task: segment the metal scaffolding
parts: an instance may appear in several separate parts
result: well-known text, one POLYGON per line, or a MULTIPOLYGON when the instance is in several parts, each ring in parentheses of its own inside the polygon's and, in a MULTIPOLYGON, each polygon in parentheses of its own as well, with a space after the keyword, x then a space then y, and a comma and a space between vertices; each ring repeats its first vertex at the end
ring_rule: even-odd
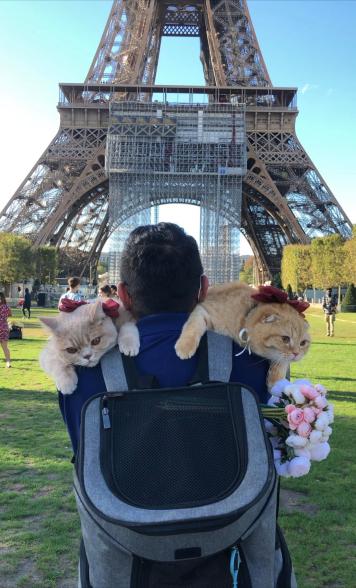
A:
POLYGON ((205 270, 213 283, 226 281, 237 277, 236 265, 231 260, 238 257, 239 229, 241 217, 242 179, 246 172, 246 148, 245 111, 242 105, 229 103, 188 104, 184 103, 123 101, 111 103, 106 155, 106 170, 109 177, 109 222, 112 229, 120 226, 116 242, 117 251, 122 251, 124 242, 127 237, 126 223, 139 224, 150 222, 149 208, 168 202, 187 203, 201 205, 200 246, 205 270))

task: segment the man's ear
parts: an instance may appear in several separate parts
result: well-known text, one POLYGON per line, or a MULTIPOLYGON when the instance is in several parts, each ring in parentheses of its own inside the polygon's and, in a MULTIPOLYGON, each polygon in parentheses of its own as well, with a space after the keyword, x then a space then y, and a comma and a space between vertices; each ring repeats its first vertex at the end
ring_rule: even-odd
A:
POLYGON ((198 302, 202 302, 205 300, 209 286, 209 281, 208 277, 204 274, 203 274, 200 279, 200 288, 198 296, 198 302))
POLYGON ((126 310, 131 310, 132 308, 132 302, 131 297, 128 292, 126 284, 124 282, 120 282, 118 285, 118 295, 122 302, 126 310))

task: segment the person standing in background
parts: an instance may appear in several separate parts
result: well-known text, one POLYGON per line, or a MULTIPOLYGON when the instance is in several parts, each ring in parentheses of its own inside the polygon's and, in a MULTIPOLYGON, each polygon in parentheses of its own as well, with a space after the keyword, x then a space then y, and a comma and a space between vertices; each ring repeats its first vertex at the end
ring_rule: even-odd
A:
POLYGON ((70 277, 68 280, 68 287, 65 293, 60 297, 59 304, 60 304, 63 299, 67 299, 72 300, 76 302, 80 302, 84 300, 84 296, 79 292, 80 284, 80 278, 76 277, 70 277))
POLYGON ((116 285, 112 285, 110 286, 111 290, 111 298, 117 301, 118 299, 119 301, 118 293, 118 289, 116 285))
POLYGON ((112 298, 112 291, 110 286, 108 285, 106 285, 99 288, 99 296, 101 299, 103 303, 111 298, 112 298))
POLYGON ((11 317, 11 311, 10 307, 6 304, 6 299, 3 292, 0 292, 0 344, 3 350, 5 357, 6 367, 9 368, 11 367, 11 363, 10 352, 8 346, 9 332, 9 328, 7 320, 10 315, 11 317))
POLYGON ((337 310, 337 300, 336 295, 333 295, 332 288, 326 289, 326 293, 323 299, 322 307, 324 312, 326 324, 326 336, 334 337, 334 328, 335 318, 337 310))
POLYGON ((24 298, 23 302, 22 307, 23 316, 26 317, 26 315, 25 311, 27 310, 28 314, 28 318, 30 318, 31 314, 31 295, 28 288, 25 288, 24 298))

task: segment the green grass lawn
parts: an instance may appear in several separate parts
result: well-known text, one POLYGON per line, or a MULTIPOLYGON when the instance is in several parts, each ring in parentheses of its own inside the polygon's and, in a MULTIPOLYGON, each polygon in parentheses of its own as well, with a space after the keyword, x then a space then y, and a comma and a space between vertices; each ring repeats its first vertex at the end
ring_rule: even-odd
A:
MULTIPOLYGON (((77 559, 79 540, 79 522, 71 489, 72 472, 70 444, 59 411, 53 383, 40 371, 37 358, 45 339, 37 316, 55 312, 34 309, 32 319, 20 319, 25 326, 23 341, 10 341, 13 368, 6 370, 0 363, 0 476, 1 480, 0 509, 0 588, 75 588, 77 559)), ((331 439, 332 453, 325 462, 313 464, 311 473, 304 478, 283 481, 281 522, 292 554, 297 574, 299 588, 354 588, 356 584, 356 513, 354 444, 356 417, 356 314, 338 314, 334 338, 326 338, 324 322, 320 310, 312 308, 308 313, 313 337, 312 349, 306 359, 292 367, 292 377, 308 377, 314 382, 321 382, 328 388, 336 410, 336 421, 331 439)), ((20 317, 19 311, 15 311, 15 317, 20 317)))

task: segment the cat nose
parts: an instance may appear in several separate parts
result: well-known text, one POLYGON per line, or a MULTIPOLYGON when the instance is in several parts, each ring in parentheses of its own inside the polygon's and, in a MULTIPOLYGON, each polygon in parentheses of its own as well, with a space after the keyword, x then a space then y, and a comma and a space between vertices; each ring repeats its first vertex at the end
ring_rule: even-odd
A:
POLYGON ((88 354, 83 356, 85 360, 86 359, 90 359, 91 358, 91 354, 88 354))

